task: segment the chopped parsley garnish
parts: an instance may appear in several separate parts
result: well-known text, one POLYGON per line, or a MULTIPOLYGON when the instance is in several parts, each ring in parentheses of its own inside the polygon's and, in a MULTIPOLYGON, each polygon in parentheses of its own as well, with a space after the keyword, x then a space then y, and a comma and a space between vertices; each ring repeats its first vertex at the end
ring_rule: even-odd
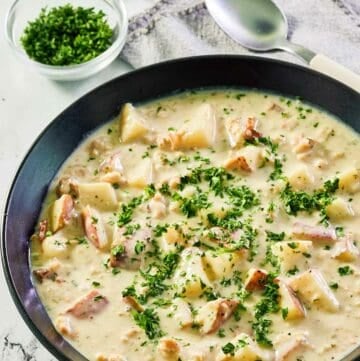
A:
POLYGON ((111 248, 111 255, 115 256, 116 257, 122 255, 125 251, 125 247, 122 245, 117 245, 111 248))
POLYGON ((338 267, 338 272, 340 276, 344 276, 353 274, 354 270, 353 272, 353 269, 349 266, 338 267))
POLYGON ((285 238, 285 234, 284 232, 278 233, 273 232, 269 231, 266 231, 267 239, 267 241, 274 241, 278 242, 279 241, 283 241, 285 238))
POLYGON ((132 221, 134 209, 141 204, 143 200, 142 196, 138 197, 136 197, 131 200, 128 204, 122 204, 121 206, 121 210, 118 212, 117 217, 117 224, 120 228, 121 227, 132 221))
POLYGON ((145 333, 150 340, 156 339, 162 337, 164 334, 160 327, 160 321, 159 317, 155 311, 150 308, 146 308, 143 312, 139 312, 135 310, 132 310, 131 313, 136 324, 145 331, 145 333))
POLYGON ((272 341, 268 337, 270 330, 270 326, 272 325, 272 321, 266 318, 265 316, 270 313, 275 313, 280 310, 279 301, 279 288, 278 284, 274 282, 276 275, 274 274, 269 274, 265 286, 261 300, 255 305, 254 313, 255 319, 252 323, 252 328, 255 334, 255 338, 258 343, 263 346, 272 346, 272 341))
POLYGON ((334 198, 334 194, 339 186, 339 179, 335 178, 334 180, 329 180, 324 183, 323 188, 316 190, 313 194, 307 193, 303 191, 294 191, 289 183, 287 183, 285 188, 281 193, 280 197, 283 202, 286 212, 290 215, 294 215, 296 216, 298 212, 304 211, 310 213, 314 211, 319 211, 322 216, 322 222, 327 223, 327 217, 325 211, 326 207, 332 202, 334 198))
POLYGON ((140 241, 136 241, 136 243, 134 249, 136 254, 138 255, 144 251, 145 249, 145 243, 140 241))
POLYGON ((44 64, 60 66, 84 63, 98 56, 110 47, 112 42, 113 32, 106 18, 105 14, 102 10, 97 11, 93 8, 76 7, 70 4, 49 8, 42 8, 38 17, 34 20, 28 23, 20 40, 23 47, 29 57, 34 60, 44 64))
POLYGON ((92 284, 93 287, 96 288, 100 287, 101 284, 99 282, 95 281, 93 281, 92 284))

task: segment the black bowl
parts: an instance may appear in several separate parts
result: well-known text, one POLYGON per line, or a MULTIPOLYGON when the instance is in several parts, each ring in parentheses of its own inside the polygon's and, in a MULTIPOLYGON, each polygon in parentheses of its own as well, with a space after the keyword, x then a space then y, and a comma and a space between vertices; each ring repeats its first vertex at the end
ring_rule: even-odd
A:
POLYGON ((143 68, 119 77, 97 88, 81 98, 59 115, 43 132, 37 139, 20 166, 8 196, 3 223, 2 238, 2 261, 8 285, 16 305, 27 324, 44 346, 60 360, 86 360, 56 332, 43 306, 31 281, 29 263, 29 237, 32 233, 40 211, 41 205, 46 194, 49 184, 62 164, 83 139, 93 130, 117 114, 121 105, 126 102, 140 102, 166 95, 175 91, 204 87, 247 87, 280 93, 290 96, 299 96, 303 99, 330 112, 355 129, 360 132, 360 94, 333 79, 306 68, 278 61, 261 58, 238 56, 206 56, 181 59, 162 63, 143 68))

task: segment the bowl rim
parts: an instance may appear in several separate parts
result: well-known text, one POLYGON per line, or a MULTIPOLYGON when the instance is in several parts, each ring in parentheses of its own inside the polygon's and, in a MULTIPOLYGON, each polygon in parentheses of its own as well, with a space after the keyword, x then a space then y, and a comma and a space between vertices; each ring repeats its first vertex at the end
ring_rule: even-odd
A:
POLYGON ((15 0, 10 6, 6 13, 4 25, 5 29, 5 37, 10 47, 19 59, 21 59, 25 64, 29 64, 34 67, 50 73, 64 74, 68 75, 73 74, 88 68, 90 69, 94 66, 101 63, 119 49, 121 49, 125 42, 128 30, 128 17, 126 8, 123 0, 97 0, 107 4, 114 9, 114 13, 116 13, 117 23, 119 26, 118 34, 114 42, 103 52, 91 60, 79 64, 63 65, 52 65, 41 63, 30 58, 25 51, 20 50, 19 46, 16 45, 12 34, 13 24, 10 20, 11 20, 17 7, 21 4, 21 2, 27 0, 15 0))
MULTIPOLYGON (((8 255, 6 241, 7 221, 8 217, 7 215, 11 202, 17 180, 26 162, 31 155, 32 151, 41 140, 45 134, 62 115, 69 111, 72 107, 83 99, 116 81, 127 78, 139 73, 147 73, 147 71, 168 65, 174 65, 188 62, 212 60, 247 60, 261 63, 262 62, 278 65, 282 67, 304 72, 333 83, 338 87, 342 88, 351 93, 360 99, 360 94, 352 88, 329 76, 307 67, 300 65, 277 59, 258 56, 246 55, 225 55, 206 55, 185 57, 168 60, 146 66, 123 74, 107 81, 95 87, 74 101, 50 121, 48 125, 40 132, 26 152, 18 166, 8 187, 8 191, 2 209, 2 219, 0 219, 0 247, 1 261, 8 290, 17 309, 28 327, 36 338, 39 340, 43 347, 59 360, 70 361, 64 353, 52 343, 48 339, 37 327, 27 312, 17 291, 16 286, 11 274, 7 257, 8 255)), ((351 358, 356 349, 350 349, 341 361, 355 361, 360 360, 357 355, 353 355, 357 358, 351 358)), ((75 350, 84 361, 86 358, 60 334, 59 334, 65 342, 69 344, 71 348, 75 350)), ((30 272, 28 277, 32 278, 30 272)))

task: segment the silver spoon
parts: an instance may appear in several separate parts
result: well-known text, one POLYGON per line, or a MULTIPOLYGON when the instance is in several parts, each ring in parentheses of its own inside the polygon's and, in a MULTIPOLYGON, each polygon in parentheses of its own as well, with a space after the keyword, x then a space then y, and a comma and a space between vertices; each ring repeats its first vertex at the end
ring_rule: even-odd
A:
POLYGON ((284 50, 294 54, 302 59, 310 65, 310 67, 334 78, 346 84, 359 92, 360 92, 360 77, 348 69, 325 56, 314 52, 302 46, 290 42, 287 38, 288 30, 288 26, 285 14, 281 10, 272 0, 206 0, 206 4, 210 13, 217 23, 230 37, 243 46, 252 50, 262 52, 278 49, 284 50))

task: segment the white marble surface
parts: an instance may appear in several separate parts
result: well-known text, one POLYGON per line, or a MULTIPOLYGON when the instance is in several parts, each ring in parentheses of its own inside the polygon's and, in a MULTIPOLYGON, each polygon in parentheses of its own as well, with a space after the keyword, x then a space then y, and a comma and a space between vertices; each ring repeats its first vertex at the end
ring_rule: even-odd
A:
MULTIPOLYGON (((3 31, 6 12, 13 0, 0 0, 0 7, 0 160, 0 208, 2 213, 5 200, 10 183, 20 162, 34 140, 53 118, 74 101, 84 94, 98 85, 131 69, 123 61, 117 60, 109 67, 100 73, 86 80, 72 83, 57 83, 46 79, 28 69, 14 57, 5 39, 3 31)), ((0 275, 0 361, 51 361, 55 359, 34 337, 16 310, 5 283, 3 272, 1 268, 0 275)), ((157 0, 124 0, 130 17, 154 4, 157 0)))

